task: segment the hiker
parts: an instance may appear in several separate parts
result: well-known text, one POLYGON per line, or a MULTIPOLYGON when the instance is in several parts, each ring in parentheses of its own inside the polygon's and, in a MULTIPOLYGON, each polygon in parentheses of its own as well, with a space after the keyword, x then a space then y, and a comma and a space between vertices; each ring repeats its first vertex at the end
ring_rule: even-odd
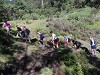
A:
POLYGON ((25 35, 24 26, 19 27, 21 28, 21 37, 24 38, 25 38, 25 35))
POLYGON ((21 26, 20 28, 17 24, 16 26, 17 30, 17 36, 21 37, 22 39, 22 34, 21 36, 22 31, 21 26))
POLYGON ((79 49, 81 46, 82 45, 81 42, 73 40, 72 39, 73 46, 75 49, 79 49))
POLYGON ((10 34, 11 26, 6 20, 3 25, 3 27, 5 27, 8 35, 12 35, 10 34))
POLYGON ((93 55, 96 55, 96 42, 92 36, 89 37, 90 39, 91 51, 93 55))
POLYGON ((53 44, 52 40, 47 40, 47 45, 51 48, 53 48, 53 44))
POLYGON ((45 37, 43 33, 38 32, 40 40, 40 42, 43 46, 43 41, 44 37, 45 37))
POLYGON ((64 35, 63 38, 64 36, 64 43, 65 47, 70 44, 70 38, 68 36, 64 35))
POLYGON ((52 31, 50 32, 52 35, 52 40, 54 47, 55 49, 55 47, 58 48, 60 47, 58 45, 59 39, 56 35, 56 33, 55 35, 52 31))
POLYGON ((25 34, 25 39, 27 43, 27 41, 31 42, 30 35, 30 30, 24 26, 23 25, 22 30, 25 34))

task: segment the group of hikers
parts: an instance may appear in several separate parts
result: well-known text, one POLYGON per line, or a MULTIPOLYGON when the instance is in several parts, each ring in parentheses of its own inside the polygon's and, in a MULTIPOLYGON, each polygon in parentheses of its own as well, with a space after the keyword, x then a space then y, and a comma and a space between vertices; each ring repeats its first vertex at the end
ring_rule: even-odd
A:
MULTIPOLYGON (((24 37, 26 41, 26 42, 30 42, 31 44, 30 31, 30 30, 24 26, 20 26, 16 25, 16 29, 17 35, 18 36, 23 39, 24 37)), ((80 48, 82 44, 80 43, 82 42, 77 41, 72 39, 72 34, 70 37, 64 34, 63 36, 64 40, 64 45, 65 47, 71 44, 71 43, 74 45, 72 45, 75 49, 76 47, 76 50, 80 48)), ((48 42, 51 42, 47 44, 51 45, 53 45, 51 47, 55 48, 59 48, 59 41, 60 41, 57 35, 52 31, 50 32, 51 34, 52 40, 48 42), (50 44, 50 43, 51 43, 52 44, 50 44)), ((92 36, 90 36, 89 39, 90 39, 91 53, 94 55, 96 55, 96 42, 92 36)), ((4 21, 3 28, 4 26, 6 30, 8 35, 11 35, 10 31, 11 29, 11 24, 6 21, 5 23, 4 21)), ((45 36, 43 33, 37 32, 39 34, 40 42, 43 46, 43 43, 45 36)))

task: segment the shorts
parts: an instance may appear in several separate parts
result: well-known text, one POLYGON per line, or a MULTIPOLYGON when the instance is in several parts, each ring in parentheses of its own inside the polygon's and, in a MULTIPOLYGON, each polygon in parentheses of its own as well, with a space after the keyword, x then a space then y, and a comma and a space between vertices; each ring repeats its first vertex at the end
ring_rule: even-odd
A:
POLYGON ((69 45, 69 42, 65 42, 66 45, 69 45))
POLYGON ((45 38, 40 38, 40 40, 43 40, 45 38))
POLYGON ((58 44, 58 42, 55 38, 54 42, 57 46, 58 44))
POLYGON ((91 46, 91 49, 96 49, 96 45, 92 45, 94 46, 91 46))
POLYGON ((7 29, 5 30, 10 31, 10 28, 8 27, 5 28, 7 29))

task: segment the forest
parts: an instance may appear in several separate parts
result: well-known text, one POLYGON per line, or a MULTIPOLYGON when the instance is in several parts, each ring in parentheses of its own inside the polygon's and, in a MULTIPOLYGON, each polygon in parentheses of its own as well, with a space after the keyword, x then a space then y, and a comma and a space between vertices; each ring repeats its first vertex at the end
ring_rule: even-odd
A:
POLYGON ((24 20, 29 19, 34 19, 34 20, 47 18, 48 16, 55 15, 55 17, 62 17, 59 15, 63 14, 67 14, 72 12, 78 9, 87 7, 88 6, 92 8, 94 8, 99 9, 100 7, 100 0, 0 0, 0 8, 1 12, 4 12, 4 14, 3 14, 5 17, 6 18, 9 20, 14 20, 18 19, 22 20, 20 19, 24 20))

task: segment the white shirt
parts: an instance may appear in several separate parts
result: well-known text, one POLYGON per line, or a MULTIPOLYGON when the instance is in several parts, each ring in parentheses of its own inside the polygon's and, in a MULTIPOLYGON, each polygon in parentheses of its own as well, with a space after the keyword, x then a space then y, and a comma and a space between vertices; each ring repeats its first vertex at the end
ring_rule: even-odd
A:
POLYGON ((92 40, 92 46, 95 45, 95 42, 92 38, 91 42, 92 40))
POLYGON ((53 40, 57 38, 56 34, 52 33, 52 36, 53 40))
POLYGON ((6 23, 3 23, 3 27, 7 26, 6 25, 6 23))

